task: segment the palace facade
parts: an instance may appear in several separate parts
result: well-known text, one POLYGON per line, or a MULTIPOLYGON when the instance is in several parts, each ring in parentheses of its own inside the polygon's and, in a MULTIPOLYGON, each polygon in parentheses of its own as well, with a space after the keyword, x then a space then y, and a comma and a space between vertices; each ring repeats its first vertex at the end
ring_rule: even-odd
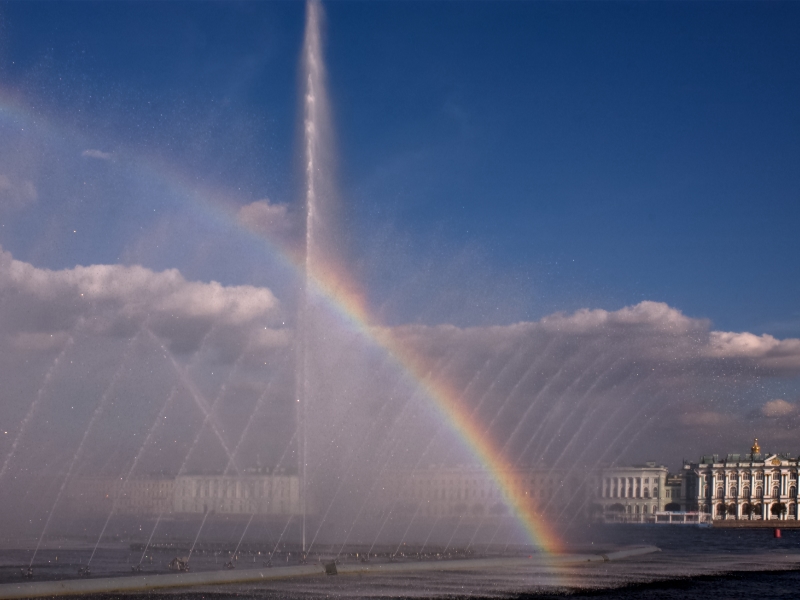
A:
POLYGON ((744 519, 755 520, 778 519, 798 519, 798 459, 789 455, 762 453, 756 439, 750 453, 742 455, 730 454, 722 458, 718 455, 703 456, 697 463, 685 463, 683 473, 686 509, 712 514, 713 519, 744 519))

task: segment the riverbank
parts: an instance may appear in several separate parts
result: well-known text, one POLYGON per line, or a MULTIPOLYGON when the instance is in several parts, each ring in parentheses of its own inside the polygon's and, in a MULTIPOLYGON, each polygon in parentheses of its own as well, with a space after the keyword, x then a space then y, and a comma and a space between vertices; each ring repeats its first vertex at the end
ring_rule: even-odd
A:
POLYGON ((800 529, 800 521, 796 520, 784 520, 772 519, 770 520, 717 520, 711 522, 713 528, 726 529, 800 529))

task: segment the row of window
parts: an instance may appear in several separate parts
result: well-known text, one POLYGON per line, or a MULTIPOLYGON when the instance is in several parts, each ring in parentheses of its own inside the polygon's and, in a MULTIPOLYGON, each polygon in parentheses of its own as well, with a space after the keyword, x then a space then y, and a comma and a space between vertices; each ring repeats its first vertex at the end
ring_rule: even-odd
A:
MULTIPOLYGON (((757 472, 755 473, 744 473, 742 477, 744 481, 750 480, 752 482, 754 478, 756 481, 764 481, 764 472, 757 472)), ((713 480, 713 475, 708 473, 705 477, 705 482, 710 485, 713 480)), ((776 479, 780 479, 782 473, 779 471, 774 471, 769 473, 776 479)), ((797 472, 789 472, 789 479, 796 482, 797 476, 797 472)), ((722 473, 729 478, 735 478, 739 475, 736 473, 722 473)))
MULTIPOLYGON (((778 502, 772 505, 764 504, 752 504, 744 503, 740 507, 735 504, 726 505, 721 503, 716 505, 715 510, 716 516, 723 517, 727 515, 736 516, 760 516, 765 512, 779 516, 783 514, 795 516, 796 512, 796 503, 791 503, 784 505, 778 502)), ((705 506, 705 512, 709 512, 709 507, 705 506)))
MULTIPOLYGON (((756 486, 754 496, 759 498, 764 497, 764 489, 760 486, 756 486)), ((724 487, 717 487, 715 498, 720 499, 724 498, 724 487)), ((780 497, 780 487, 776 485, 772 489, 772 497, 776 498, 780 497)), ((749 497, 751 490, 749 486, 743 486, 742 491, 742 497, 749 497)), ((797 493, 797 488, 794 486, 790 486, 788 496, 791 497, 796 497, 797 493)), ((729 497, 737 497, 737 487, 732 485, 729 491, 729 497)))

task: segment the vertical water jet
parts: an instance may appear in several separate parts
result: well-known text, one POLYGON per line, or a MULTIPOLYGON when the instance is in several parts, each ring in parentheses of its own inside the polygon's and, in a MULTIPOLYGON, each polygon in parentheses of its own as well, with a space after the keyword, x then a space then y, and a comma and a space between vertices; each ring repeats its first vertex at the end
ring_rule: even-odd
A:
POLYGON ((296 354, 297 365, 296 373, 298 447, 298 463, 302 520, 302 549, 306 551, 306 523, 308 508, 308 416, 309 412, 311 364, 310 349, 313 343, 313 321, 310 283, 312 277, 320 268, 322 241, 320 237, 320 219, 325 186, 329 187, 326 146, 327 108, 321 34, 323 12, 319 0, 308 0, 306 6, 306 18, 302 58, 303 88, 304 209, 305 217, 304 262, 298 308, 298 340, 296 354))

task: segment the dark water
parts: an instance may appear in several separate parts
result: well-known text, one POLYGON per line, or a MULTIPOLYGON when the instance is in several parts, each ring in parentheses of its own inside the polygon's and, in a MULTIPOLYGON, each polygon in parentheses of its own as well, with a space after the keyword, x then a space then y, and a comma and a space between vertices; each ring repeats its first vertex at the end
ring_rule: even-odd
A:
MULTIPOLYGON (((623 546, 649 544, 658 546, 662 552, 608 563, 592 563, 555 569, 542 566, 454 572, 423 572, 386 575, 319 577, 273 582, 268 584, 216 587, 146 595, 173 599, 228 598, 468 598, 681 598, 710 600, 725 598, 800 598, 800 530, 783 530, 781 539, 774 539, 772 530, 724 530, 678 526, 597 526, 572 535, 570 551, 601 553, 623 546)), ((85 566, 93 547, 73 544, 50 544, 39 552, 33 566, 36 580, 74 578, 80 566, 85 566)), ((128 575, 141 556, 141 551, 133 551, 127 543, 99 547, 91 564, 92 577, 128 575)), ((22 580, 19 569, 30 561, 31 549, 0 549, 0 580, 5 583, 22 580)), ((193 571, 218 570, 230 559, 229 550, 209 547, 203 552, 193 554, 191 561, 193 571)), ((142 568, 147 573, 168 572, 166 564, 177 552, 164 549, 150 553, 142 568)), ((238 558, 237 569, 261 567, 266 557, 252 545, 238 558)), ((298 556, 283 553, 273 564, 295 563, 298 556)), ((531 549, 506 549, 507 553, 521 554, 531 549)))
POLYGON ((637 599, 677 599, 697 600, 728 599, 745 599, 766 598, 776 600, 800 599, 800 571, 763 571, 765 572, 733 573, 722 575, 689 577, 670 580, 628 585, 618 588, 587 591, 577 591, 566 594, 523 594, 517 598, 556 599, 572 599, 576 600, 602 598, 637 599))

